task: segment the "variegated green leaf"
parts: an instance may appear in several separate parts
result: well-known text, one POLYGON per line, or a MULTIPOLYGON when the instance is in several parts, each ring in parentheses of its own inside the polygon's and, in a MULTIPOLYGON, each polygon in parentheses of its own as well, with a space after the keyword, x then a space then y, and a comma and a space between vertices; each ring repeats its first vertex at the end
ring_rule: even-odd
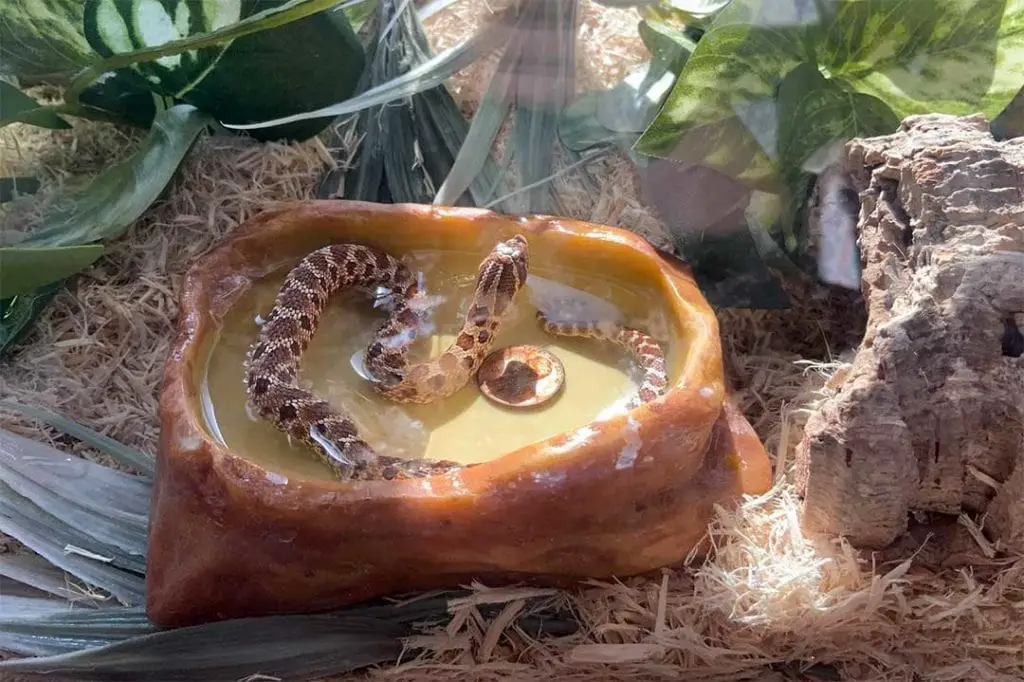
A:
MULTIPOLYGON (((221 0, 217 2, 202 0, 86 0, 84 11, 85 35, 93 49, 106 58, 144 48, 155 47, 219 29, 240 20, 240 0, 221 0)), ((154 91, 169 97, 180 97, 201 80, 213 67, 230 44, 226 42, 218 45, 160 57, 153 61, 136 64, 131 66, 149 82, 154 91)))
MULTIPOLYGON (((823 76, 816 65, 804 62, 792 70, 781 82, 777 95, 779 128, 778 145, 778 161, 781 175, 790 199, 790 218, 794 217, 799 206, 805 198, 812 175, 818 169, 814 159, 820 158, 831 148, 857 136, 869 136, 893 132, 899 127, 900 119, 886 103, 875 97, 845 89, 835 81, 823 76)), ((789 226, 793 224, 790 219, 783 224, 789 226)))
POLYGON ((683 32, 661 22, 641 21, 638 32, 652 54, 652 60, 634 70, 612 89, 600 93, 596 114, 601 125, 613 132, 641 133, 651 122, 674 84, 675 78, 696 46, 696 42, 683 32))
MULTIPOLYGON (((348 21, 343 8, 339 6, 272 29, 235 39, 206 77, 182 99, 225 123, 246 123, 265 120, 317 108, 353 96, 364 69, 365 60, 363 47, 348 21)), ((329 120, 323 119, 264 129, 250 133, 258 139, 308 139, 328 125, 329 120)), ((241 0, 241 17, 247 18, 276 5, 285 5, 284 0, 241 0)))
MULTIPOLYGON (((711 29, 699 42, 683 68, 674 87, 661 111, 637 142, 636 149, 642 153, 662 158, 709 165, 755 187, 769 191, 778 189, 778 177, 769 153, 758 140, 757 131, 747 126, 752 119, 747 116, 761 102, 771 102, 781 78, 804 59, 797 29, 789 28, 774 29, 739 23, 732 23, 711 29)), ((775 121, 771 118, 765 123, 769 129, 774 127, 775 121)))
POLYGON ((1020 0, 861 0, 857 2, 841 2, 816 48, 822 70, 846 82, 853 91, 875 96, 885 102, 901 117, 916 113, 938 112, 960 115, 982 112, 993 118, 1010 102, 1024 81, 1024 3, 1020 0))
POLYGON ((82 32, 82 0, 3 0, 0 4, 0 74, 11 75, 23 82, 44 82, 65 83, 77 70, 86 65, 94 55, 82 32))
MULTIPOLYGON (((609 90, 585 92, 563 110, 560 116, 558 131, 560 140, 568 149, 577 152, 594 147, 612 144, 618 146, 627 152, 631 152, 633 143, 654 117, 673 82, 674 76, 660 60, 645 63, 629 74, 625 79, 609 90)), ((633 159, 639 163, 644 163, 641 157, 633 159)))
MULTIPOLYGON (((636 149, 648 155, 710 165, 764 191, 782 190, 774 148, 776 138, 790 134, 780 129, 795 124, 803 135, 808 121, 779 116, 777 94, 783 79, 803 62, 815 66, 835 87, 846 91, 858 111, 852 118, 860 120, 866 107, 878 114, 884 104, 898 116, 929 111, 963 114, 978 111, 994 116, 1014 97, 1024 79, 1024 0, 824 0, 814 3, 778 3, 761 0, 733 0, 714 20, 686 64, 661 113, 638 141, 636 149)), ((845 105, 835 95, 805 102, 804 111, 819 123, 845 105), (815 102, 827 110, 820 113, 808 112, 815 102)))
POLYGON ((566 147, 575 152, 599 146, 615 145, 631 155, 635 163, 644 164, 645 158, 632 153, 632 147, 641 132, 651 123, 672 87, 679 72, 696 45, 694 40, 677 28, 659 21, 641 21, 638 27, 640 36, 652 55, 652 60, 639 66, 611 89, 583 93, 562 111, 559 122, 559 138, 566 147))
MULTIPOLYGON (((65 93, 65 101, 77 102, 82 92, 107 74, 126 67, 184 54, 192 54, 208 48, 220 49, 235 39, 279 27, 332 8, 343 9, 367 1, 363 0, 288 0, 282 4, 264 8, 254 14, 211 31, 197 33, 184 38, 131 50, 126 52, 115 50, 113 55, 93 64, 76 75, 65 93)), ((120 44, 129 39, 122 36, 107 39, 113 44, 120 44)), ((119 31, 118 22, 111 22, 111 31, 119 31)), ((230 0, 226 5, 231 7, 237 0, 230 0)), ((204 0, 209 3, 218 0, 204 0)))

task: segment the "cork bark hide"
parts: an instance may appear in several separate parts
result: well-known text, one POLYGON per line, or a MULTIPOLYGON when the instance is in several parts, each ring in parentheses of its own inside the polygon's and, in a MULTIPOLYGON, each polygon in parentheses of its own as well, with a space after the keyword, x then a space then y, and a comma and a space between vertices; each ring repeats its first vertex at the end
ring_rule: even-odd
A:
POLYGON ((847 143, 839 166, 860 202, 857 229, 862 268, 862 291, 869 312, 866 333, 850 369, 838 390, 811 416, 797 452, 797 486, 804 498, 803 521, 807 530, 843 534, 856 546, 876 548, 888 545, 905 531, 910 511, 949 513, 988 511, 985 530, 1011 548, 1024 549, 1024 344, 1024 139, 995 142, 983 116, 922 115, 907 118, 895 134, 847 143))

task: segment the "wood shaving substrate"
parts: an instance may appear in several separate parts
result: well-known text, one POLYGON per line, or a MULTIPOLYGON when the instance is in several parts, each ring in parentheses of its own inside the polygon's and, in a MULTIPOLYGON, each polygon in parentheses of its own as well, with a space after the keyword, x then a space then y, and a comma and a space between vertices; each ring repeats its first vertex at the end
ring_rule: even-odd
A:
MULTIPOLYGON (((816 297, 796 294, 793 310, 721 312, 724 349, 739 402, 774 457, 778 473, 774 490, 731 511, 722 509, 709 537, 716 549, 712 559, 666 569, 660 577, 591 583, 583 589, 550 595, 567 604, 581 625, 576 635, 535 641, 511 623, 531 591, 474 587, 480 598, 455 605, 449 625, 411 643, 427 652, 368 674, 393 680, 739 680, 744 679, 1013 680, 1024 678, 1024 561, 975 544, 957 553, 960 563, 929 561, 927 551, 877 554, 856 551, 840 540, 804 536, 798 522, 798 502, 786 477, 806 410, 827 391, 826 380, 843 364, 832 355, 842 348, 817 321, 844 316, 816 297), (505 602, 505 608, 488 621, 476 608, 481 602, 505 602)), ((165 196, 47 309, 35 328, 0 369, 3 396, 59 412, 130 445, 154 452, 157 436, 157 390, 177 311, 177 293, 188 265, 245 220, 277 201, 310 198, 330 155, 320 138, 298 144, 259 144, 242 138, 202 137, 165 196)), ((53 132, 14 124, 0 132, 0 173, 35 175, 46 181, 42 203, 65 182, 82 180, 130 151, 141 135, 77 120, 73 130, 53 132)), ((589 166, 600 187, 597 196, 570 173, 556 184, 566 212, 575 218, 633 229, 665 247, 664 226, 642 205, 632 165, 620 154, 589 166)), ((646 57, 635 32, 636 14, 584 2, 581 30, 579 90, 608 86, 646 57)), ((462 2, 427 24, 437 48, 447 47, 470 31, 491 11, 484 2, 462 2)), ((89 449, 36 422, 0 412, 2 427, 99 460, 89 449)), ((473 112, 495 61, 490 58, 460 74, 450 86, 467 113, 473 112)), ((7 210, 1 229, 22 227, 39 203, 7 210)))

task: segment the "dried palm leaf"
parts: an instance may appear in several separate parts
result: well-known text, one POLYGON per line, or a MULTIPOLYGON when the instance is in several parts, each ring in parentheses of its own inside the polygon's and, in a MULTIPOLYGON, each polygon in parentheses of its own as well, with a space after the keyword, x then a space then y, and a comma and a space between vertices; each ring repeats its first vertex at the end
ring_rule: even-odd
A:
MULTIPOLYGON (((398 659, 410 636, 446 621, 452 599, 469 594, 463 590, 397 603, 377 602, 326 614, 249 618, 163 631, 147 621, 144 608, 145 552, 151 482, 145 477, 123 473, 0 429, 0 529, 39 555, 18 554, 0 556, 0 650, 28 657, 0 661, 0 679, 60 676, 69 680, 195 680, 205 682, 269 675, 296 680, 316 678, 398 659)), ((57 415, 5 402, 5 406, 38 417, 127 462, 144 466, 153 459, 57 415)), ((515 624, 525 632, 571 633, 575 623, 535 600, 515 624)))
POLYGON ((524 194, 513 203, 515 212, 551 212, 553 197, 549 181, 558 175, 553 172, 556 149, 560 148, 577 163, 581 158, 559 144, 558 125, 560 115, 575 93, 575 67, 579 0, 521 0, 516 7, 515 24, 487 91, 474 116, 466 141, 458 153, 453 168, 433 199, 434 204, 451 205, 478 175, 490 149, 510 111, 513 116, 511 155, 514 159, 521 188, 515 195, 524 194))
MULTIPOLYGON (((317 192, 321 198, 335 197, 387 203, 429 203, 439 185, 450 171, 455 156, 464 143, 468 126, 453 98, 443 84, 394 101, 361 110, 355 120, 349 119, 336 128, 332 146, 340 147, 345 136, 353 133, 360 141, 358 154, 351 169, 341 162, 340 167, 327 173, 317 192)), ((379 0, 375 22, 376 34, 367 47, 368 66, 361 85, 363 90, 372 90, 406 75, 429 61, 433 55, 420 21, 408 0, 379 0)), ((487 201, 494 190, 503 191, 499 170, 487 152, 487 157, 481 162, 480 171, 468 185, 470 197, 454 203, 479 205, 487 201)))

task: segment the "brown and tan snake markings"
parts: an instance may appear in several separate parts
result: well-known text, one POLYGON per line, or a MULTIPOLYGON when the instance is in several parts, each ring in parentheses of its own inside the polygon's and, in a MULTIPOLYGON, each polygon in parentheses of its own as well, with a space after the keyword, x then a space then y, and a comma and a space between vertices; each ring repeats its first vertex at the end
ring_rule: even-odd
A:
MULTIPOLYGON (((298 373, 302 356, 316 330, 331 295, 341 290, 355 288, 372 292, 381 286, 389 291, 389 316, 376 332, 365 354, 365 367, 376 380, 371 383, 379 393, 398 403, 429 403, 450 396, 470 382, 484 360, 527 279, 529 264, 527 240, 520 234, 497 244, 480 265, 466 318, 454 342, 436 358, 411 365, 406 356, 426 318, 416 277, 405 264, 375 247, 350 243, 327 245, 307 255, 289 272, 246 357, 244 378, 248 399, 258 415, 292 438, 309 446, 334 472, 338 479, 385 479, 425 477, 459 469, 467 465, 442 460, 406 459, 379 455, 359 435, 356 425, 349 415, 298 385, 298 373)), ((645 403, 663 394, 667 388, 666 361, 658 342, 641 331, 605 322, 583 324, 558 322, 538 312, 538 320, 545 331, 555 335, 585 337, 614 342, 623 347, 644 370, 638 398, 645 403)))

